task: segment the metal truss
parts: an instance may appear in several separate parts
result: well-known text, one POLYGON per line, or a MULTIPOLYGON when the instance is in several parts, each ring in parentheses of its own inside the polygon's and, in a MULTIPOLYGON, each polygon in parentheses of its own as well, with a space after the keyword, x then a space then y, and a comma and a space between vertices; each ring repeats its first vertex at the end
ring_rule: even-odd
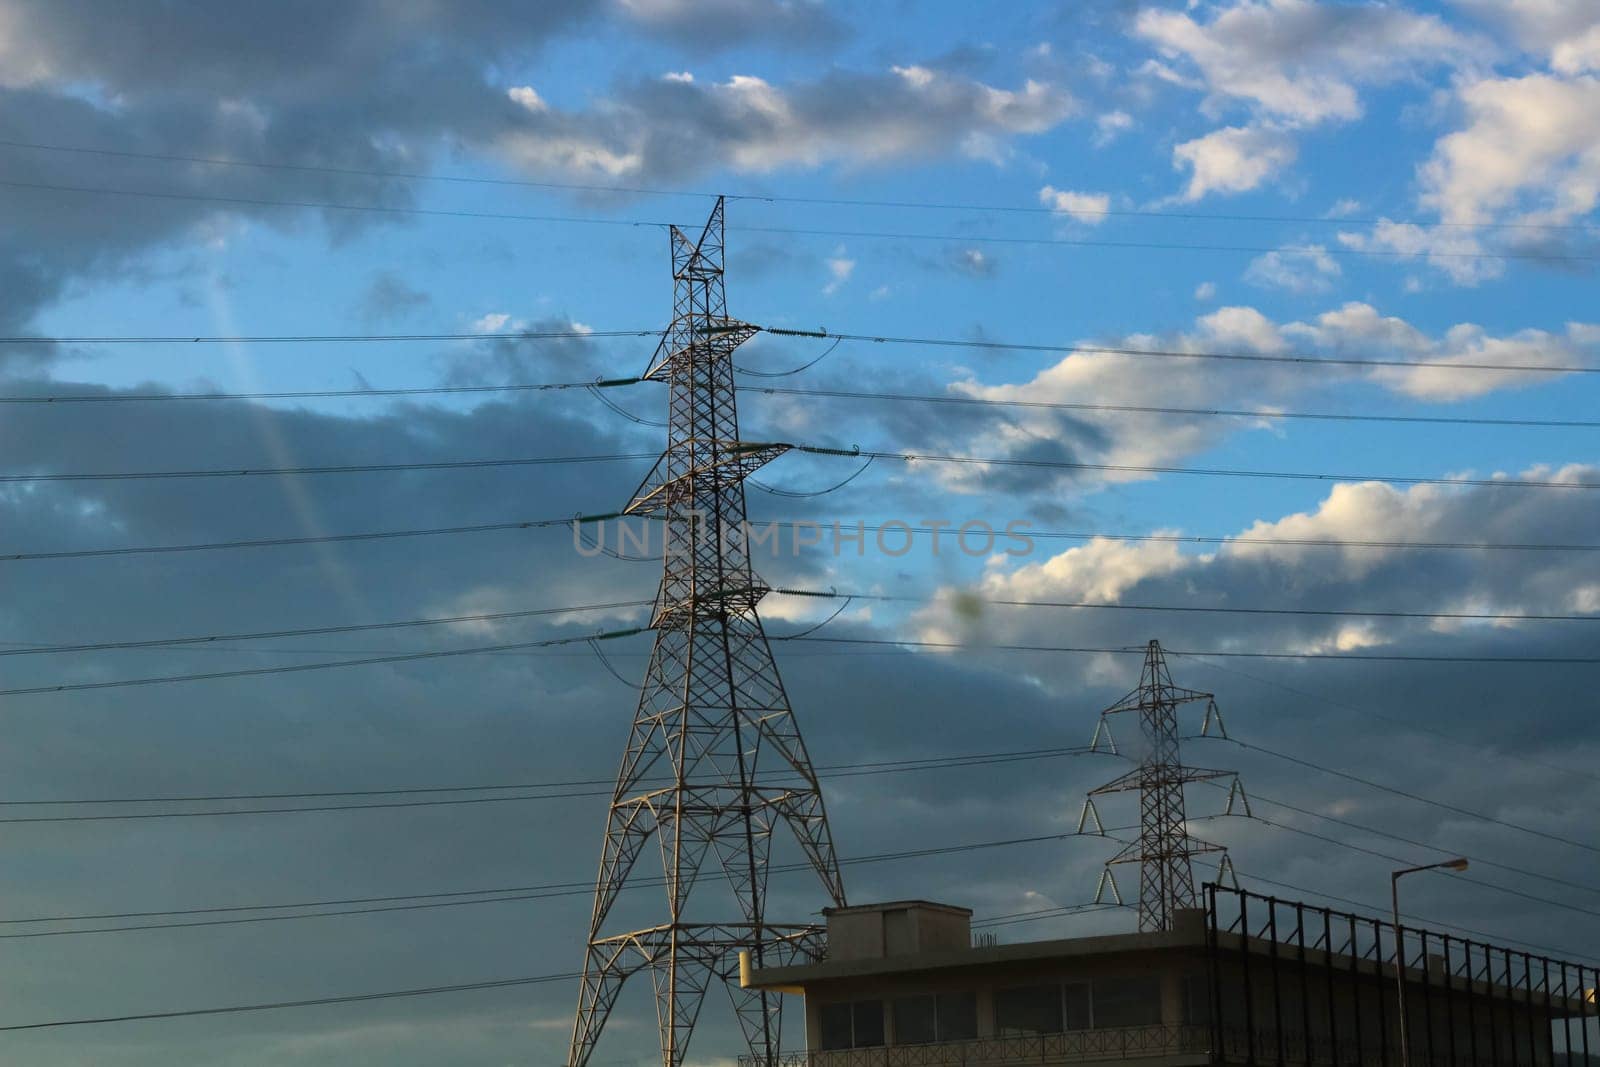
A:
POLYGON ((819 927, 768 924, 765 913, 768 862, 775 828, 786 825, 820 879, 829 903, 843 906, 845 895, 818 783, 755 607, 768 588, 753 572, 750 556, 743 480, 787 447, 740 441, 731 354, 757 330, 727 316, 723 281, 724 205, 720 197, 698 241, 671 228, 675 315, 645 375, 669 386, 668 447, 625 511, 661 516, 666 533, 663 575, 654 610, 655 641, 608 815, 568 1067, 585 1067, 625 980, 643 968, 653 975, 663 1067, 681 1067, 707 989, 718 980, 727 988, 753 1062, 775 1063, 781 1051, 781 995, 739 987, 739 954, 746 951, 753 966, 781 965, 820 948, 819 927), (651 836, 658 840, 665 877, 666 922, 643 929, 608 934, 612 907, 651 836), (691 895, 710 856, 728 893, 691 895))
POLYGON ((1198 902, 1190 857, 1206 853, 1222 853, 1219 877, 1231 876, 1232 867, 1222 847, 1195 838, 1187 833, 1184 787, 1189 782, 1231 779, 1227 811, 1232 814, 1236 797, 1248 815, 1248 804, 1235 772, 1187 767, 1181 761, 1177 710, 1182 704, 1203 701, 1208 705, 1201 734, 1209 734, 1214 727, 1225 738, 1226 732, 1214 695, 1174 686, 1159 641, 1149 641, 1138 687, 1100 714, 1091 748, 1117 753, 1110 717, 1127 712, 1139 713, 1141 749, 1137 768, 1088 793, 1079 823, 1079 833, 1092 823, 1094 832, 1104 832, 1094 798, 1117 792, 1139 791, 1141 810, 1139 838, 1124 847, 1108 861, 1095 898, 1100 902, 1108 888, 1119 904, 1122 898, 1112 869, 1118 864, 1140 864, 1139 923, 1140 931, 1171 931, 1176 910, 1197 908, 1198 902))

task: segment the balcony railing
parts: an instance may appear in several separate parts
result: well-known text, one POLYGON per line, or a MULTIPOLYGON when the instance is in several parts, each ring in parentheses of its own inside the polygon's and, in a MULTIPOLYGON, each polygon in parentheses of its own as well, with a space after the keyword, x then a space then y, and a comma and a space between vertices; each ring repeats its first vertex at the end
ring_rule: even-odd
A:
POLYGON ((785 1054, 771 1061, 746 1056, 739 1059, 739 1067, 1005 1067, 1165 1056, 1184 1053, 1206 1054, 1213 1039, 1209 1025, 1151 1025, 1138 1027, 1110 1028, 1021 1037, 993 1037, 962 1041, 785 1054))

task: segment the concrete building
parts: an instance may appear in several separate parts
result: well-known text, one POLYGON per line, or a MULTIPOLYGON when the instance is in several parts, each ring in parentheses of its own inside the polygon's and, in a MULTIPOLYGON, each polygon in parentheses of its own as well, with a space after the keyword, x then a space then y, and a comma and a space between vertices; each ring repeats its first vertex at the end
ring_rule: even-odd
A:
MULTIPOLYGON (((1137 1059, 1155 1065, 1248 1064, 1401 1064, 1392 927, 1347 914, 1208 887, 1208 909, 1181 912, 1174 930, 1007 944, 973 943, 968 909, 912 900, 828 911, 825 957, 791 966, 744 971, 745 985, 804 997, 807 1053, 791 1054, 778 1067, 1004 1067, 1137 1059)), ((1588 1062, 1595 971, 1421 931, 1405 931, 1411 1064, 1551 1065, 1588 1062)))

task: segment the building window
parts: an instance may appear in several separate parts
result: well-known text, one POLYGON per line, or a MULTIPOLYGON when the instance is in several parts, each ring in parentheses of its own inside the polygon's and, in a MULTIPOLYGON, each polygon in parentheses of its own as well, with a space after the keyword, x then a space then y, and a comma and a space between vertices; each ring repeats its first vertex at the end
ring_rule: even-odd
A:
POLYGON ((940 993, 937 997, 937 1017, 938 1041, 972 1040, 977 1038, 977 998, 974 992, 940 993))
POLYGON ((835 1050, 881 1046, 884 1042, 883 1003, 879 1000, 861 1001, 820 1005, 818 1018, 821 1050, 835 1050))
POLYGON ((857 1001, 852 1004, 852 1016, 854 1036, 853 1047, 859 1048, 881 1046, 885 1043, 884 1036, 884 1013, 882 1001, 878 1000, 857 1001))
POLYGON ((1086 983, 1068 983, 1064 987, 1065 1028, 1070 1031, 1091 1029, 1092 1023, 1090 986, 1086 983))
POLYGON ((824 1050, 847 1049, 853 1047, 851 1005, 847 1003, 823 1004, 819 1010, 819 1027, 820 1047, 824 1050))
POLYGON ((894 1024, 894 1039, 896 1044, 923 1044, 937 1041, 936 1010, 936 998, 930 994, 896 999, 892 1004, 894 1024))
POLYGON ((997 990, 994 999, 997 1030, 1000 1036, 1021 1036, 1062 1032, 1063 1028, 1061 986, 1052 984, 997 990))
POLYGON ((891 1006, 894 1022, 894 1044, 904 1045, 971 1040, 977 1038, 977 1018, 976 995, 973 991, 922 995, 896 999, 891 1006))
POLYGON ((1185 1022, 1192 1024, 1206 1024, 1211 1022, 1211 1012, 1212 1002, 1210 984, 1206 977, 1198 975, 1189 975, 1184 978, 1185 1002, 1185 1022))
POLYGON ((1161 995, 1160 982, 1158 976, 1132 976, 1099 980, 1094 983, 1093 992, 1094 1022, 1097 1028, 1127 1027, 1160 1024, 1161 1020, 1161 995))

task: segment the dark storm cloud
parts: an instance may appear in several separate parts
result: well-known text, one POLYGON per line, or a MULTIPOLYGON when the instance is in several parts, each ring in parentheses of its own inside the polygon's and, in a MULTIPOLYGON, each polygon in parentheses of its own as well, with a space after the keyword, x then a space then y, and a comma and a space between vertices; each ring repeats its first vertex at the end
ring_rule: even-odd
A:
POLYGON ((841 43, 848 35, 848 28, 819 0, 616 0, 616 8, 645 30, 677 46, 695 52, 713 52, 751 41, 771 42, 789 47, 816 48, 841 43))
POLYGON ((425 292, 412 287, 392 271, 379 271, 373 278, 361 300, 359 312, 368 322, 384 322, 402 318, 431 304, 431 297, 425 292))
MULTIPOLYGON (((64 4, 7 0, 0 8, 9 35, 0 49, 0 139, 16 142, 347 169, 420 169, 441 137, 471 141, 504 119, 512 105, 486 81, 488 64, 534 50, 551 35, 573 26, 596 5, 584 2, 520 5, 496 2, 233 5, 184 2, 142 7, 90 0, 64 4)), ((296 225, 300 213, 277 208, 153 198, 135 199, 12 187, 6 227, 0 234, 0 271, 14 279, 0 298, 0 324, 14 333, 72 277, 111 269, 210 220, 252 215, 275 225, 296 225)), ((33 185, 122 188, 185 195, 406 206, 413 196, 407 186, 349 175, 149 162, 105 156, 6 147, 6 179, 33 185)), ((334 229, 360 224, 346 214, 327 220, 334 229)))

